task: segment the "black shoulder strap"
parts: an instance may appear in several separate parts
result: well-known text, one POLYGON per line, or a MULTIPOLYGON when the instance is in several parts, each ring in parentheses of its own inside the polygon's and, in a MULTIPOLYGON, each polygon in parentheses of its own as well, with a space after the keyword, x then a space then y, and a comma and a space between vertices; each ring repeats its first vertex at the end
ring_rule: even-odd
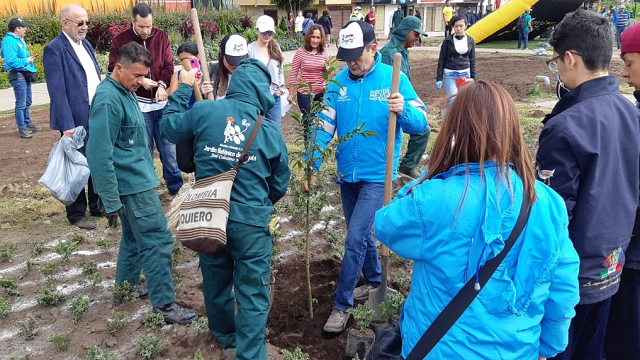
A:
POLYGON ((247 161, 249 157, 248 152, 257 134, 257 133, 261 126, 263 118, 263 115, 259 115, 259 116, 255 123, 251 133, 242 150, 241 156, 239 158, 234 168, 236 171, 240 168, 241 164, 247 161))
POLYGON ((525 190, 519 216, 509 237, 505 242, 503 250, 494 258, 486 262, 479 272, 479 289, 475 290, 475 277, 472 277, 455 296, 429 327, 425 333, 416 344, 406 359, 407 360, 420 360, 424 358, 449 330, 456 322, 462 314, 469 306, 479 293, 481 288, 486 284, 513 246, 515 242, 520 235, 529 217, 530 207, 528 195, 525 190))

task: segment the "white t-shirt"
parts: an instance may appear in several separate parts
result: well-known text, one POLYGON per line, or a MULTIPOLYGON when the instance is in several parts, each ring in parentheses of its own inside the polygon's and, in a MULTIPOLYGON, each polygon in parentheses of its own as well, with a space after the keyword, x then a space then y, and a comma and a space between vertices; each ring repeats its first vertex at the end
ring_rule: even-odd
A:
POLYGON ((98 73, 96 70, 93 60, 86 49, 82 43, 78 44, 71 38, 67 34, 63 32, 71 44, 85 72, 87 80, 87 87, 88 91, 89 103, 91 104, 93 98, 97 87, 100 82, 100 78, 98 73))
POLYGON ((303 28, 304 17, 302 15, 298 15, 295 19, 295 31, 298 32, 302 32, 303 28))

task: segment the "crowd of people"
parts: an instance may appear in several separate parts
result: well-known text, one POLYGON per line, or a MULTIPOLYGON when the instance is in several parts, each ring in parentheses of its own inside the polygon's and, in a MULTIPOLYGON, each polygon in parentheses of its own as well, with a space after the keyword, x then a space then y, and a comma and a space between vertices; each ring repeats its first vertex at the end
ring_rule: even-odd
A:
MULTIPOLYGON (((166 32, 153 26, 153 10, 143 2, 132 8, 131 28, 112 39, 108 74, 101 75, 92 47, 85 38, 89 24, 87 11, 78 5, 66 5, 60 15, 62 32, 44 48, 44 67, 50 98, 50 127, 69 137, 79 125, 87 130, 85 153, 92 176, 88 187, 66 211, 70 223, 87 230, 96 227, 86 219, 87 205, 91 215, 106 216, 109 226, 123 228, 114 283, 133 285, 141 297, 149 297, 153 311, 162 315, 167 323, 190 324, 199 314, 177 304, 171 271, 172 234, 157 193, 158 180, 153 163, 154 143, 162 162, 164 179, 170 194, 176 194, 183 186, 181 170, 203 180, 234 168, 245 141, 252 141, 248 159, 238 171, 231 191, 225 248, 215 253, 198 253, 209 330, 222 346, 222 359, 266 360, 265 330, 270 304, 272 242, 268 225, 274 204, 286 194, 291 174, 286 144, 281 133, 281 98, 288 89, 288 102, 297 101, 301 112, 310 116, 312 100, 325 102, 316 130, 317 146, 326 149, 335 137, 347 138, 336 147, 337 175, 346 227, 345 250, 334 294, 333 309, 322 330, 338 334, 346 328, 355 301, 364 300, 382 283, 382 271, 374 236, 399 255, 413 261, 412 285, 400 319, 401 348, 397 358, 407 358, 444 308, 466 284, 475 281, 475 298, 425 358, 512 359, 636 359, 640 353, 640 193, 640 109, 621 95, 616 77, 609 72, 614 35, 609 20, 582 8, 566 15, 549 40, 554 56, 546 63, 559 81, 558 103, 544 119, 535 162, 525 143, 515 102, 505 89, 476 73, 475 40, 464 33, 473 17, 445 10, 442 15, 448 30, 437 63, 436 88, 444 86, 448 97, 443 123, 432 150, 427 172, 416 170, 430 137, 427 108, 412 86, 409 51, 424 34, 419 17, 395 15, 390 42, 380 49, 375 34, 375 10, 354 16, 339 32, 337 58, 347 66, 326 83, 327 39, 332 23, 296 16, 294 29, 304 34, 304 45, 295 52, 288 84, 284 78, 284 56, 275 38, 275 20, 263 14, 255 23, 256 41, 249 44, 241 34, 227 34, 221 41, 217 61, 199 65, 197 44, 187 41, 178 48, 177 57, 195 65, 174 73, 173 56, 166 32), (401 175, 413 178, 390 204, 383 207, 389 113, 396 113, 397 123, 393 149, 392 181, 401 175), (499 255, 506 256, 482 287, 478 279, 483 267, 499 255), (399 53, 402 57, 398 91, 392 93, 393 56, 399 53), (506 244, 521 217, 526 221, 514 244, 506 244), (400 161, 403 133, 411 135, 405 157, 400 161), (347 136, 356 130, 374 132, 376 136, 347 136), (214 100, 196 101, 196 97, 211 95, 214 100), (146 286, 140 286, 140 271, 145 273, 146 286), (201 80, 205 70, 211 81, 201 80)), ((22 39, 28 24, 17 18, 9 21, 9 31, 2 42, 2 56, 14 67, 9 78, 16 94, 30 86, 34 63, 22 39)), ((625 77, 640 102, 640 25, 633 25, 618 34, 625 77)), ((21 138, 40 130, 29 120, 30 95, 16 96, 16 118, 21 138)), ((314 184, 322 159, 304 176, 302 189, 307 192, 314 184)), ((112 303, 118 307, 124 299, 115 296, 112 303)))

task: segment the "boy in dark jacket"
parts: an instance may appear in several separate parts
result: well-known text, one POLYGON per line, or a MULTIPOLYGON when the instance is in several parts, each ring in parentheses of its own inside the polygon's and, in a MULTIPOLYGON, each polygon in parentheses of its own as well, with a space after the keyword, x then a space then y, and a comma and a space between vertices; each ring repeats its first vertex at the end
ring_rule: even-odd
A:
POLYGON ((182 176, 177 166, 175 145, 170 143, 160 134, 159 126, 167 101, 168 95, 166 89, 170 83, 174 68, 174 60, 170 45, 170 39, 166 32, 153 27, 153 13, 151 8, 142 2, 132 8, 132 27, 117 36, 111 41, 108 70, 113 72, 117 52, 124 45, 131 42, 137 42, 149 51, 152 57, 152 64, 141 86, 136 92, 138 102, 143 113, 146 125, 150 151, 153 155, 154 141, 158 151, 163 167, 163 175, 169 192, 172 196, 177 193, 183 184, 182 176))
MULTIPOLYGON (((639 217, 637 215, 635 228, 629 246, 625 255, 626 259, 620 279, 619 291, 611 299, 611 305, 605 341, 606 360, 624 360, 637 358, 640 353, 640 235, 639 217)), ((636 23, 627 29, 621 36, 621 56, 625 64, 621 75, 627 80, 629 85, 635 88, 634 96, 637 100, 636 105, 640 107, 640 71, 640 23, 636 23)))
POLYGON ((609 76, 608 69, 612 53, 612 35, 609 28, 609 21, 592 12, 580 9, 567 15, 553 32, 550 43, 553 47, 553 58, 547 62, 551 70, 558 72, 560 81, 570 91, 561 97, 551 113, 543 119, 544 127, 540 134, 537 161, 539 177, 554 175, 547 181, 565 200, 569 217, 569 234, 581 259, 579 278, 581 298, 569 330, 569 343, 565 351, 555 359, 601 359, 611 299, 618 289, 621 274, 633 229, 640 198, 640 112, 620 94, 616 77, 609 76))

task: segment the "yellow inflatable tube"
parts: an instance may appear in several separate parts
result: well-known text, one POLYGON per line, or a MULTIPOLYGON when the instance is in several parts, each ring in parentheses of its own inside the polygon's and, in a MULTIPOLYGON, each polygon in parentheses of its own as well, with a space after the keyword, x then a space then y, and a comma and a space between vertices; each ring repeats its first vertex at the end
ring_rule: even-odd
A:
POLYGON ((516 20, 521 15, 525 12, 525 9, 533 7, 540 0, 510 0, 499 8, 499 9, 486 16, 466 31, 466 33, 474 39, 476 43, 480 43, 488 37, 495 34, 498 31, 502 30, 506 32, 510 32, 515 30, 515 28, 506 30, 505 27, 516 20))

